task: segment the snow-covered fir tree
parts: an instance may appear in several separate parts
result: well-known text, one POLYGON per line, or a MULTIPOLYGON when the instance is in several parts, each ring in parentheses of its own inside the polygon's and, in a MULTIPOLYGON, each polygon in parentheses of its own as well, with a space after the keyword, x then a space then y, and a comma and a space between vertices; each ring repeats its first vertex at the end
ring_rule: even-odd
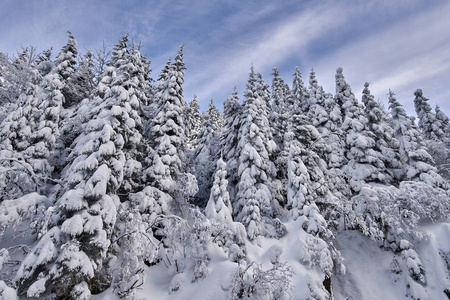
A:
MULTIPOLYGON (((42 229, 42 237, 22 263, 16 278, 20 293, 26 293, 28 297, 38 297, 44 295, 55 294, 58 298, 64 295, 85 300, 93 292, 102 291, 102 285, 110 280, 104 265, 108 257, 108 251, 111 244, 110 240, 116 219, 119 199, 116 193, 122 184, 125 159, 123 151, 124 145, 135 141, 136 130, 128 113, 130 104, 122 81, 124 74, 115 70, 115 66, 111 65, 107 70, 104 79, 109 83, 102 86, 102 100, 97 115, 87 125, 86 132, 77 138, 74 152, 75 158, 65 174, 67 179, 62 195, 56 200, 56 206, 61 209, 55 213, 55 220, 42 229), (53 249, 44 252, 43 249, 53 249), (114 79, 119 79, 116 83, 114 79)), ((122 59, 126 51, 126 35, 117 46, 113 61, 118 62, 122 59)))
POLYGON ((65 100, 64 104, 66 108, 70 106, 74 103, 73 102, 81 100, 77 94, 75 87, 73 86, 74 82, 73 79, 76 69, 78 50, 78 46, 75 38, 70 31, 67 31, 69 38, 68 43, 63 47, 58 55, 55 60, 55 64, 56 72, 60 77, 61 82, 63 83, 62 90, 65 100))
POLYGON ((446 114, 442 111, 438 105, 436 105, 435 110, 435 117, 436 115, 435 124, 439 129, 437 130, 444 133, 443 136, 444 137, 443 141, 447 143, 449 143, 450 128, 449 127, 449 119, 446 114))
POLYGON ((274 142, 266 140, 269 132, 268 122, 264 113, 264 108, 265 104, 258 93, 254 69, 252 67, 247 83, 244 101, 242 105, 242 115, 238 138, 239 142, 238 146, 239 150, 239 166, 238 171, 239 179, 235 203, 233 205, 234 213, 236 220, 241 222, 246 226, 249 239, 254 241, 261 235, 269 234, 264 225, 272 219, 276 210, 273 199, 271 189, 272 191, 271 179, 273 175, 273 166, 269 159, 270 153, 275 147, 274 142))
POLYGON ((214 104, 212 97, 209 104, 207 113, 209 116, 213 130, 215 135, 219 136, 223 128, 224 124, 224 117, 214 104))
POLYGON ((192 148, 196 146, 196 144, 201 127, 202 123, 200 112, 200 108, 197 97, 195 94, 194 97, 189 104, 189 108, 188 108, 186 116, 187 120, 187 126, 188 146, 192 148))
MULTIPOLYGON (((329 94, 325 93, 322 86, 318 82, 314 71, 312 68, 309 78, 309 96, 308 100, 311 104, 307 115, 311 123, 319 132, 323 141, 326 146, 323 158, 328 166, 326 173, 327 175, 328 186, 333 195, 343 200, 348 198, 349 194, 349 190, 347 181, 347 177, 342 169, 347 161, 345 154, 345 143, 344 134, 341 127, 342 123, 342 117, 340 108, 333 97, 329 94), (327 117, 325 118, 324 109, 327 117)), ((335 210, 331 214, 336 215, 335 210)))
POLYGON ((224 101, 224 113, 223 113, 225 122, 220 139, 220 150, 222 158, 226 163, 228 178, 228 189, 231 199, 235 197, 238 179, 239 178, 237 174, 239 160, 238 145, 238 134, 240 125, 241 107, 237 90, 235 86, 233 93, 224 101))
POLYGON ((241 255, 235 255, 237 250, 232 250, 237 247, 239 249, 238 253, 245 254, 246 250, 245 248, 246 232, 242 224, 233 221, 232 214, 232 207, 228 191, 228 184, 226 167, 226 163, 220 157, 217 161, 216 171, 214 177, 214 181, 209 199, 205 209, 205 213, 211 223, 213 241, 222 247, 228 248, 230 260, 237 262, 245 258, 241 255))
POLYGON ((368 129, 368 120, 365 116, 364 109, 355 96, 347 82, 345 81, 342 68, 338 68, 336 74, 336 102, 340 104, 344 119, 342 125, 342 129, 345 135, 346 149, 345 153, 348 160, 343 169, 349 180, 350 186, 354 192, 359 192, 363 185, 370 182, 378 182, 385 183, 389 182, 389 177, 382 159, 382 155, 380 151, 375 148, 375 134, 368 129))
POLYGON ((274 141, 275 141, 279 149, 282 149, 284 145, 284 135, 288 126, 288 121, 289 119, 286 101, 288 91, 286 89, 286 85, 283 80, 279 75, 277 68, 273 68, 272 91, 271 93, 272 103, 270 110, 270 121, 272 128, 274 141))
POLYGON ((446 187, 447 183, 443 179, 437 172, 437 170, 433 165, 434 163, 432 158, 427 151, 425 143, 420 133, 418 128, 408 115, 401 104, 397 100, 394 93, 390 90, 389 95, 389 107, 391 112, 392 118, 391 120, 394 131, 395 137, 400 143, 400 156, 403 166, 403 176, 405 180, 422 181, 433 186, 442 187, 446 187))
POLYGON ((414 93, 415 97, 414 101, 414 105, 418 118, 418 125, 423 135, 425 140, 441 140, 444 133, 441 129, 440 126, 436 126, 436 116, 428 102, 429 99, 425 98, 421 89, 417 89, 414 93))
POLYGON ((210 102, 208 111, 203 116, 203 123, 196 143, 197 145, 194 155, 196 166, 196 174, 199 190, 196 196, 196 204, 203 207, 206 203, 205 199, 208 199, 213 181, 213 176, 215 169, 215 163, 217 159, 217 155, 219 150, 219 134, 215 131, 213 123, 216 116, 216 112, 212 100, 210 102))
POLYGON ((144 173, 145 179, 158 189, 170 195, 173 199, 172 208, 179 213, 183 212, 188 203, 189 198, 195 195, 198 189, 195 176, 187 172, 185 149, 186 145, 186 139, 185 122, 183 118, 186 104, 184 100, 182 85, 184 81, 184 64, 182 56, 182 47, 181 47, 173 63, 168 66, 167 64, 155 86, 155 97, 158 102, 158 108, 155 113, 155 117, 149 121, 148 129, 146 135, 151 148, 144 173))
POLYGON ((379 102, 375 101, 374 96, 370 93, 368 81, 366 82, 363 89, 362 101, 365 106, 365 114, 368 121, 368 127, 375 135, 374 139, 375 141, 375 149, 381 153, 381 159, 383 162, 385 168, 384 173, 388 175, 387 183, 393 183, 393 179, 399 179, 401 176, 401 172, 402 166, 399 155, 399 141, 394 136, 394 131, 391 126, 388 115, 381 106, 379 102))
POLYGON ((292 91, 293 97, 293 102, 291 108, 291 103, 288 103, 289 112, 293 112, 300 108, 305 115, 309 110, 309 93, 307 88, 306 88, 302 79, 302 75, 297 66, 293 75, 292 91))

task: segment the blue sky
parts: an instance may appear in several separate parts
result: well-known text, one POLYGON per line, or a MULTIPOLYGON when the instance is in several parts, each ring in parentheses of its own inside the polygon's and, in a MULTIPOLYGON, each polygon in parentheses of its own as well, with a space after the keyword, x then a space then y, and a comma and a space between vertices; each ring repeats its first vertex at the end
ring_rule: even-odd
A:
POLYGON ((197 95, 202 109, 206 109, 210 97, 221 110, 224 100, 236 85, 242 98, 250 66, 254 64, 256 71, 262 73, 266 82, 270 84, 272 69, 275 65, 286 82, 291 83, 294 70, 297 65, 307 81, 312 66, 316 71, 317 78, 326 91, 335 94, 334 77, 336 68, 343 67, 345 77, 359 99, 365 80, 371 83, 370 89, 377 99, 386 103, 388 88, 392 89, 410 114, 414 114, 413 101, 415 88, 421 88, 433 107, 437 104, 450 116, 450 10, 450 2, 442 0, 420 1, 409 0, 387 1, 264 1, 238 1, 188 0, 168 1, 63 1, 43 1, 1 0, 0 5, 0 51, 12 54, 22 46, 34 45, 41 51, 53 46, 55 55, 67 41, 66 29, 70 29, 77 40, 80 50, 101 48, 103 41, 109 47, 115 44, 126 31, 132 39, 143 42, 143 51, 152 61, 152 77, 156 78, 168 58, 174 57, 181 43, 185 44, 184 56, 187 68, 184 87, 186 102, 197 95))

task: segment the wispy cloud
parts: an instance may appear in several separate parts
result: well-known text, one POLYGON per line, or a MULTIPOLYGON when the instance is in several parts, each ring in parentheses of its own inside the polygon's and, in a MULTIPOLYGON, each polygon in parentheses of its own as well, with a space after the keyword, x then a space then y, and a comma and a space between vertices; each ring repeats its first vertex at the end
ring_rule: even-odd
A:
POLYGON ((372 1, 307 1, 287 0, 280 2, 265 0, 249 1, 233 0, 220 2, 205 0, 181 1, 149 1, 139 0, 128 2, 118 0, 104 1, 92 1, 82 0, 71 3, 64 1, 48 0, 44 1, 0 0, 1 51, 12 54, 22 46, 35 45, 42 51, 53 45, 55 55, 67 40, 66 29, 72 30, 81 49, 101 47, 104 40, 107 46, 112 46, 127 31, 135 41, 142 41, 144 51, 151 59, 155 78, 169 57, 174 57, 181 42, 185 42, 185 59, 188 69, 186 73, 185 94, 188 101, 197 93, 203 109, 207 106, 210 97, 214 97, 216 105, 221 108, 221 103, 236 85, 242 94, 251 64, 269 81, 272 67, 277 66, 288 83, 296 65, 300 67, 306 78, 310 67, 315 67, 320 83, 330 92, 334 92, 334 75, 337 67, 344 66, 344 73, 356 94, 360 94, 364 81, 371 81, 371 88, 376 97, 384 100, 389 87, 396 92, 399 100, 406 104, 411 102, 413 90, 423 88, 426 96, 434 103, 440 104, 444 111, 450 112, 448 81, 450 77, 450 4, 444 0, 372 1))
MULTIPOLYGON (((370 81, 372 93, 382 100, 386 101, 386 95, 389 89, 395 90, 399 100, 403 102, 411 115, 414 111, 412 105, 413 93, 416 88, 423 88, 429 86, 435 88, 433 82, 443 85, 437 90, 424 90, 425 95, 431 98, 440 97, 431 103, 437 103, 448 111, 450 110, 450 105, 442 95, 442 87, 448 86, 447 80, 450 76, 450 23, 450 3, 423 11, 417 15, 411 16, 385 29, 348 44, 328 57, 317 59, 317 71, 325 78, 323 85, 334 91, 334 73, 336 68, 340 66, 344 67, 344 73, 357 95, 362 89, 364 81, 370 81)), ((450 92, 447 90, 447 99, 450 98, 450 92)))
MULTIPOLYGON (((224 95, 231 92, 234 85, 244 86, 249 72, 250 64, 254 65, 257 71, 266 72, 278 64, 294 56, 299 51, 332 28, 346 21, 343 17, 344 8, 339 6, 331 8, 324 6, 317 6, 313 8, 301 11, 284 20, 273 23, 270 32, 257 32, 257 38, 250 43, 243 41, 238 41, 226 51, 216 52, 209 57, 203 58, 205 68, 196 70, 190 75, 186 90, 191 93, 195 91, 200 99, 204 101, 215 95, 224 95), (219 55, 221 57, 213 57, 219 55)), ((224 99, 218 99, 219 104, 224 99)), ((233 21, 239 22, 238 18, 233 21)))

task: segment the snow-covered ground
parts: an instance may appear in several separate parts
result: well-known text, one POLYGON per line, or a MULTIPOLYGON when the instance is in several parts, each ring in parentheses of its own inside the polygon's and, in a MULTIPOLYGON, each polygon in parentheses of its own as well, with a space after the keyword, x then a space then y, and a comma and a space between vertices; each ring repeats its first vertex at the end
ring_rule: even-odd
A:
MULTIPOLYGON (((377 243, 364 236, 359 231, 345 231, 337 236, 341 252, 345 260, 346 274, 333 276, 332 281, 334 299, 363 300, 384 300, 407 299, 407 295, 405 277, 400 274, 396 274, 391 271, 391 263, 395 253, 379 247, 377 243)), ((186 299, 209 300, 225 300, 230 298, 234 275, 238 269, 238 265, 229 261, 221 248, 213 246, 209 268, 209 276, 192 284, 192 273, 188 272, 181 274, 169 274, 167 269, 162 262, 146 270, 146 283, 137 291, 137 299, 167 299, 182 300, 186 299), (169 293, 172 284, 180 284, 179 290, 169 293)), ((300 256, 299 237, 302 232, 297 221, 287 223, 288 234, 279 240, 273 239, 261 239, 261 246, 247 244, 248 259, 262 265, 264 270, 270 268, 270 260, 275 249, 282 249, 280 261, 287 261, 295 272, 291 280, 292 288, 290 294, 293 300, 312 299, 308 286, 315 283, 322 284, 323 276, 314 266, 309 268, 300 263, 300 256)), ((429 300, 443 300, 448 298, 443 290, 450 289, 450 282, 448 265, 450 256, 450 224, 446 223, 422 224, 423 230, 429 237, 414 246, 425 268, 427 284, 425 288, 429 300), (444 258, 447 257, 447 263, 444 258)), ((113 291, 110 289, 101 294, 94 296, 94 300, 108 300, 116 297, 113 291)))

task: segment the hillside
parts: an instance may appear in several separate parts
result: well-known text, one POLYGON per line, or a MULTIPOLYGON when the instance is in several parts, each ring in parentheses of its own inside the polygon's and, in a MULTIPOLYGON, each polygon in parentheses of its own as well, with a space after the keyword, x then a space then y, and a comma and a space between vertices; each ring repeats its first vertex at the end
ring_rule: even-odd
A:
POLYGON ((335 70, 336 90, 333 94, 323 91, 312 69, 306 84, 299 69, 295 68, 292 84, 287 84, 274 67, 271 87, 252 66, 241 97, 236 88, 224 102, 223 112, 215 107, 211 99, 208 111, 200 112, 197 97, 187 104, 183 91, 186 70, 182 45, 174 58, 169 59, 155 81, 151 77, 150 61, 125 34, 113 48, 110 56, 98 50, 79 57, 77 41, 69 30, 67 43, 53 61, 48 51, 31 57, 28 48, 12 59, 1 53, 0 200, 0 295, 5 299, 370 299, 450 299, 450 195, 448 179, 450 144, 449 118, 438 107, 433 111, 421 89, 415 90, 413 100, 418 120, 408 115, 392 90, 388 92, 389 112, 373 97, 367 82, 359 100, 345 79, 342 67, 335 70))

